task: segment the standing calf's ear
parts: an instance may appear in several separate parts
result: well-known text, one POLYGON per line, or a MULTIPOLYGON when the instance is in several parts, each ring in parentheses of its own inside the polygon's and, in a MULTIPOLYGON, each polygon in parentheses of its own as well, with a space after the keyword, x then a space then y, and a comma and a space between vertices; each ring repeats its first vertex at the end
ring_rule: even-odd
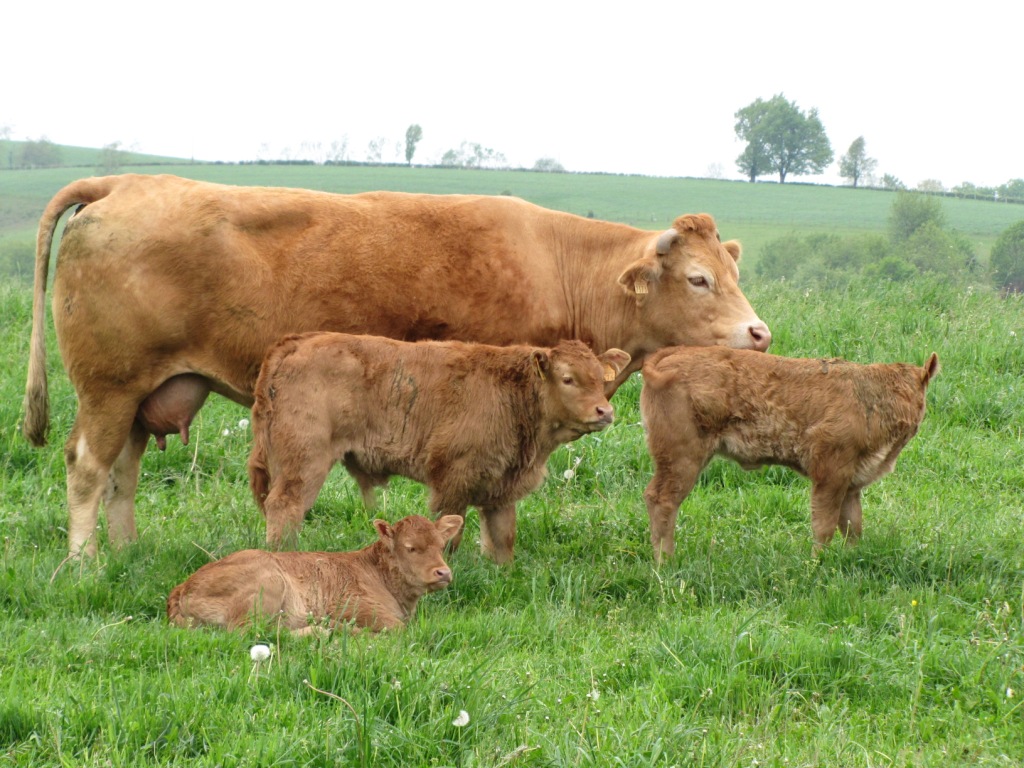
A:
POLYGON ((597 357, 604 367, 604 381, 614 381, 617 377, 628 365, 631 360, 631 356, 625 351, 615 348, 610 348, 597 357))

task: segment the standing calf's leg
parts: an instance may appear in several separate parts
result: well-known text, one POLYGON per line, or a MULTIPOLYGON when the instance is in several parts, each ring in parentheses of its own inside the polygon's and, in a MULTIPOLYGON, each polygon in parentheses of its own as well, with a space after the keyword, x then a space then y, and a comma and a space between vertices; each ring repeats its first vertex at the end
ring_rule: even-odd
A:
POLYGON ((271 473, 270 487, 264 505, 267 528, 267 542, 271 547, 294 546, 306 512, 313 506, 334 462, 324 451, 315 456, 294 453, 288 457, 288 469, 276 467, 277 474, 271 473))
POLYGON ((692 490, 703 466, 703 462, 699 462, 687 457, 677 456, 671 459, 664 457, 655 458, 655 474, 645 490, 644 495, 650 523, 650 533, 655 562, 660 565, 663 558, 673 556, 675 547, 674 533, 680 505, 692 490))
POLYGON ((813 483, 811 496, 812 527, 814 543, 814 553, 817 554, 830 543, 839 525, 842 507, 848 491, 848 481, 844 479, 840 480, 831 479, 813 483))
POLYGON ((510 563, 513 559, 516 534, 516 519, 515 504, 511 503, 495 507, 480 508, 481 549, 483 554, 498 564, 510 563))
POLYGON ((856 544, 862 532, 861 488, 850 488, 847 492, 841 507, 839 522, 840 532, 844 534, 848 545, 856 544))

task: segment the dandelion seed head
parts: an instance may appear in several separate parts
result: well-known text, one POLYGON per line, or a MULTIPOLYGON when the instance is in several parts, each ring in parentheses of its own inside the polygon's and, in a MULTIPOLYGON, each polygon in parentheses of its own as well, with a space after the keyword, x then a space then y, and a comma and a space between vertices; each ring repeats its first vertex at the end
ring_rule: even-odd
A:
POLYGON ((230 430, 228 429, 224 429, 222 432, 222 436, 224 436, 226 437, 230 435, 230 430))
POLYGON ((456 727, 463 727, 469 724, 470 720, 469 713, 465 710, 460 710, 458 716, 452 720, 452 725, 456 727))
POLYGON ((238 427, 243 430, 248 428, 250 423, 248 419, 244 418, 238 422, 238 427))
POLYGON ((563 472, 563 476, 565 480, 570 480, 574 478, 575 474, 574 469, 568 469, 563 472))
POLYGON ((1014 697, 1015 693, 1015 692, 1011 687, 1007 687, 1006 690, 1006 697, 1009 699, 1014 697))
POLYGON ((271 648, 265 644, 256 644, 251 647, 250 652, 250 656, 253 661, 258 663, 269 659, 271 655, 271 648))

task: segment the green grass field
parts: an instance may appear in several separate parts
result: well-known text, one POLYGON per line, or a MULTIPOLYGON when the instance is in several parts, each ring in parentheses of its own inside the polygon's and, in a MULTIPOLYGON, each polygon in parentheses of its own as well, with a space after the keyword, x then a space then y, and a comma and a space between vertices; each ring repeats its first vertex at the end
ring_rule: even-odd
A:
MULTIPOLYGON (((520 504, 517 560, 499 569, 477 552, 478 523, 471 512, 463 548, 448 560, 456 576, 450 589, 421 600, 418 616, 405 631, 387 635, 296 639, 259 627, 236 633, 171 629, 162 615, 167 592, 210 558, 262 543, 263 523, 248 492, 245 466, 250 442, 243 409, 214 397, 197 418, 191 444, 146 453, 137 501, 140 541, 117 552, 102 544, 96 561, 67 563, 63 447, 76 407, 50 328, 51 446, 33 450, 18 434, 30 322, 30 293, 22 283, 0 283, 0 362, 0 536, 0 764, 27 766, 613 766, 848 766, 1021 765, 1024 761, 1024 465, 1021 460, 1024 425, 1024 302, 971 286, 924 282, 821 291, 755 281, 748 272, 743 284, 751 303, 774 330, 776 354, 919 363, 936 350, 944 366, 929 391, 929 412, 894 473, 865 491, 865 540, 854 550, 835 545, 816 560, 811 555, 807 481, 780 467, 749 473, 715 460, 681 510, 675 559, 654 570, 641 493, 652 472, 639 423, 636 377, 615 395, 616 425, 555 452, 546 484, 520 504), (275 644, 273 660, 255 666, 248 651, 256 640, 275 644), (452 724, 463 709, 469 724, 452 724)), ((353 168, 203 167, 193 172, 215 180, 287 184, 339 189, 414 186, 421 171, 439 185, 453 172, 450 191, 510 192, 557 207, 635 222, 649 210, 658 229, 677 213, 700 209, 717 214, 726 238, 780 221, 798 231, 884 227, 890 197, 882 192, 636 178, 353 168)), ((302 548, 347 549, 368 544, 374 534, 353 480, 335 471, 302 529, 302 548)), ((425 509, 425 493, 417 484, 394 480, 377 514, 392 519, 425 509)), ((987 238, 1008 206, 947 200, 950 222, 985 221, 987 238)), ((75 173, 39 170, 50 177, 31 193, 43 200, 75 173)))

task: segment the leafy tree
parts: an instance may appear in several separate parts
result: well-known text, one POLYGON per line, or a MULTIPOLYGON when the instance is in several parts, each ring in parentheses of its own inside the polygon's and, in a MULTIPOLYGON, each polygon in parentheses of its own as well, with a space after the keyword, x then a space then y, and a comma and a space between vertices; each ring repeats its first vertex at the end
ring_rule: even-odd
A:
POLYGON ((889 222, 889 234, 893 243, 898 244, 905 242, 916 232, 927 224, 931 223, 942 229, 946 223, 941 202, 937 197, 902 191, 897 194, 890 211, 889 222))
POLYGON ((864 137, 860 136, 851 144, 846 154, 840 158, 840 176, 850 180, 853 187, 857 187, 859 182, 866 177, 870 177, 877 165, 877 160, 866 156, 866 143, 864 137))
POLYGON ((918 183, 917 188, 919 191, 931 193, 941 193, 945 191, 945 189, 941 181, 934 179, 925 179, 918 183))
POLYGON ((747 142, 747 147, 737 159, 737 166, 753 181, 768 171, 778 173, 780 183, 785 183, 786 177, 821 173, 833 160, 834 153, 815 108, 804 114, 794 102, 789 102, 781 93, 766 101, 760 99, 734 113, 737 120, 735 129, 739 138, 747 142))
POLYGON ((41 137, 38 141, 27 141, 22 146, 20 156, 20 166, 26 168, 41 168, 59 166, 62 156, 60 148, 45 137, 41 137))
POLYGON ((367 153, 367 162, 374 164, 378 164, 382 162, 383 151, 386 141, 385 137, 381 136, 371 140, 368 144, 367 153))
POLYGON ((997 188, 999 199, 1005 199, 1024 200, 1024 179, 1013 179, 1002 185, 997 188))
POLYGON ((490 148, 486 148, 479 144, 463 141, 458 149, 450 149, 443 154, 440 165, 448 167, 481 168, 493 165, 499 167, 506 162, 505 155, 490 148))
POLYGON ((411 124, 407 129, 406 133, 405 152, 405 156, 407 164, 411 165, 416 148, 421 139, 423 134, 420 124, 411 124))
POLYGON ((881 183, 882 189, 897 190, 905 190, 906 186, 904 183, 892 174, 885 174, 882 178, 881 183))
POLYGON ((550 172, 556 172, 560 173, 565 172, 565 168, 556 159, 544 157, 546 158, 539 158, 535 163, 533 167, 533 171, 550 172))
POLYGON ((10 145, 12 130, 11 125, 2 125, 0 128, 0 165, 7 165, 8 168, 13 168, 13 151, 10 145))
POLYGON ((995 286, 1008 292, 1020 293, 1024 291, 1024 221, 1023 219, 1002 232, 993 247, 991 253, 990 264, 995 286))
POLYGON ((116 141, 104 146, 101 150, 96 169, 98 173, 105 174, 112 174, 119 171, 123 163, 127 153, 120 149, 121 145, 121 141, 116 141))

